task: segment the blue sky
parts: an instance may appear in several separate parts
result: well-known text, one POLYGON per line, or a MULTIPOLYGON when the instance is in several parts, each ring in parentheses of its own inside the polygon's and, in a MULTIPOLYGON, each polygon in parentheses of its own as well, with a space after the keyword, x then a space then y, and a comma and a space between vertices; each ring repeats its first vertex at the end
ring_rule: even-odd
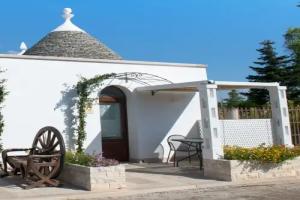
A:
POLYGON ((61 16, 64 7, 71 7, 75 15, 73 22, 102 41, 126 59, 135 60, 180 62, 208 64, 209 79, 220 80, 229 80, 242 81, 251 72, 248 67, 258 56, 256 50, 259 42, 266 39, 275 40, 278 53, 288 54, 284 47, 283 35, 289 27, 300 27, 300 8, 295 7, 300 0, 41 0, 0 0, 0 53, 18 50, 20 42, 24 40, 29 47, 63 22, 61 16))

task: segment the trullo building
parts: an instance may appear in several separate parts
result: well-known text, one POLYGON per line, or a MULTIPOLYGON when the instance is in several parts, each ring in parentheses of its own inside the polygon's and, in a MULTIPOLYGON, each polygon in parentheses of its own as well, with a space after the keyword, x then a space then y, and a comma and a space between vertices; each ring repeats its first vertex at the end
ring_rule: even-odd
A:
POLYGON ((52 31, 31 47, 22 51, 19 55, 0 54, 0 66, 7 71, 3 73, 9 93, 6 100, 3 112, 5 120, 5 129, 2 140, 5 148, 30 146, 37 130, 46 125, 56 126, 63 134, 68 148, 74 150, 76 137, 76 118, 78 114, 76 108, 77 93, 74 87, 82 77, 89 78, 99 75, 114 73, 113 77, 104 81, 89 97, 91 103, 86 109, 86 139, 84 145, 85 151, 92 153, 104 152, 105 156, 115 158, 121 161, 147 161, 166 160, 169 150, 167 139, 170 135, 178 134, 190 137, 203 137, 203 153, 204 159, 215 159, 222 158, 223 153, 222 146, 226 144, 255 145, 264 142, 270 144, 274 143, 291 145, 291 137, 285 92, 285 87, 280 86, 276 83, 257 83, 208 81, 206 65, 198 64, 132 61, 127 60, 104 44, 71 22, 72 14, 71 9, 64 9, 64 23, 52 31), (266 88, 270 91, 273 114, 273 119, 263 121, 255 120, 250 121, 238 120, 224 121, 218 119, 218 107, 216 93, 217 89, 252 88, 266 88), (251 129, 253 134, 251 140, 243 139, 239 134, 247 134, 251 129))

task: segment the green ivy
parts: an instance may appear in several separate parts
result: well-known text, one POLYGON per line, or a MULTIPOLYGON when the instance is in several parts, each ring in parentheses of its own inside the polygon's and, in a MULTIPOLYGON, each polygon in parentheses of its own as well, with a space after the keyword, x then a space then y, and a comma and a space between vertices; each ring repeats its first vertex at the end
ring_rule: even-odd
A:
POLYGON ((92 78, 88 79, 82 77, 80 81, 76 84, 76 89, 79 99, 77 103, 78 117, 78 126, 76 130, 77 132, 77 139, 76 144, 77 142, 77 147, 76 151, 79 153, 83 153, 83 144, 86 138, 86 129, 85 131, 86 123, 86 109, 88 104, 90 103, 88 98, 91 93, 96 89, 102 85, 103 81, 109 79, 116 75, 113 73, 110 74, 98 75, 92 78))
MULTIPOLYGON (((8 94, 7 90, 6 92, 6 88, 5 84, 6 80, 5 79, 1 79, 0 82, 0 153, 3 149, 1 138, 2 134, 4 130, 4 118, 2 112, 2 106, 5 100, 5 98, 8 94)), ((3 71, 0 71, 0 73, 3 73, 3 71)))

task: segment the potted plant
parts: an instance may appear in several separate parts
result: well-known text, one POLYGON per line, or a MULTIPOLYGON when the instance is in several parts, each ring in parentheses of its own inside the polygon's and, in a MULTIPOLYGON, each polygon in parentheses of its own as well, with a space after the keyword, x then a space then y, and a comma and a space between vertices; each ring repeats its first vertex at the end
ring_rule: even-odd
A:
POLYGON ((92 190, 115 189, 119 189, 125 187, 125 166, 120 164, 117 160, 103 158, 102 154, 90 155, 84 153, 72 152, 67 152, 65 158, 65 163, 63 171, 60 177, 63 181, 74 185, 87 190, 94 191, 92 190))
POLYGON ((300 148, 298 147, 290 148, 283 145, 278 145, 270 146, 260 145, 262 146, 251 148, 247 148, 235 146, 224 146, 224 159, 216 160, 205 160, 204 165, 204 175, 208 177, 228 181, 239 181, 261 179, 275 178, 282 177, 300 177, 300 148))

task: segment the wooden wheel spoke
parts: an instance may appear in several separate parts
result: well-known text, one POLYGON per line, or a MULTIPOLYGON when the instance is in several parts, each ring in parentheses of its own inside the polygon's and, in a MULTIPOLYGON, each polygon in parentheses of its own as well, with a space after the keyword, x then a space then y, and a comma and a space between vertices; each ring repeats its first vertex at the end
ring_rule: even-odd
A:
POLYGON ((53 152, 53 151, 59 144, 58 140, 57 142, 48 149, 47 150, 47 151, 52 152, 53 152))
POLYGON ((46 146, 49 147, 50 147, 51 136, 51 132, 49 129, 47 133, 47 137, 46 146))
POLYGON ((53 146, 54 143, 56 138, 57 138, 54 134, 52 138, 51 139, 51 140, 49 144, 49 147, 53 146))
POLYGON ((46 148, 46 146, 44 142, 41 138, 38 138, 39 143, 41 144, 42 148, 46 148))
POLYGON ((44 152, 43 151, 43 148, 36 146, 35 149, 36 150, 40 153, 44 152))
POLYGON ((46 146, 46 142, 45 144, 46 140, 46 134, 44 132, 42 135, 42 140, 46 146))
POLYGON ((42 151, 42 148, 41 148, 37 146, 35 148, 40 151, 42 151))

